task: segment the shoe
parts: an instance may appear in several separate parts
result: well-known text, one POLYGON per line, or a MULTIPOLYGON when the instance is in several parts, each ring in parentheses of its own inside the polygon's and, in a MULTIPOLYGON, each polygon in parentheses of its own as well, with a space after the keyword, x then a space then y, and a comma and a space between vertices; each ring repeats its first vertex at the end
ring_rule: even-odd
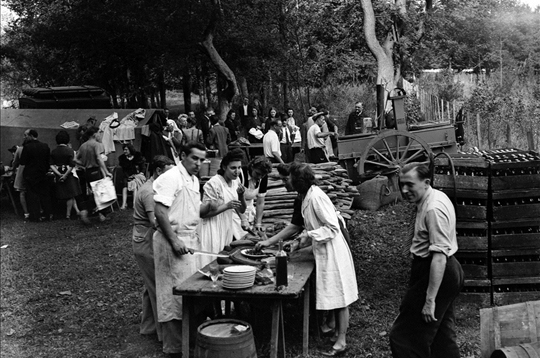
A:
POLYGON ((332 357, 336 356, 340 356, 344 354, 345 354, 349 347, 345 346, 343 348, 339 349, 330 348, 328 351, 320 351, 319 353, 323 355, 324 356, 332 357))
POLYGON ((335 334, 336 333, 335 328, 331 329, 327 331, 324 331, 321 326, 320 331, 321 329, 321 336, 326 337, 333 337, 335 334))
POLYGON ((108 221, 111 219, 107 217, 102 214, 99 214, 99 221, 102 222, 108 221))
POLYGON ((24 220, 26 221, 30 219, 30 214, 28 213, 24 213, 24 220))
POLYGON ((83 223, 87 225, 90 225, 91 223, 88 217, 88 212, 87 210, 84 210, 80 211, 80 218, 83 223))

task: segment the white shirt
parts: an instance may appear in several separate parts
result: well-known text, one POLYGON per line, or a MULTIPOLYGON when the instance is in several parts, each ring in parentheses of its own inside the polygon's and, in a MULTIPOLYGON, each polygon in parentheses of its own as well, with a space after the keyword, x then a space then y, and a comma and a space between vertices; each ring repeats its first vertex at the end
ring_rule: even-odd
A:
POLYGON ((273 152, 277 152, 281 157, 280 145, 280 141, 279 138, 277 134, 274 130, 270 129, 264 136, 263 141, 263 148, 265 157, 271 158, 275 158, 273 152))
POLYGON ((447 195, 440 191, 429 187, 427 190, 423 199, 417 206, 417 212, 415 224, 414 236, 410 251, 414 255, 426 258, 433 252, 443 253, 448 257, 452 256, 458 249, 456 234, 456 220, 454 207, 447 195))
POLYGON ((181 162, 177 167, 172 168, 161 175, 153 182, 154 197, 154 201, 162 204, 167 207, 171 206, 174 200, 182 188, 186 186, 192 190, 198 192, 200 190, 198 178, 188 173, 181 162))
POLYGON ((316 134, 321 133, 321 129, 318 124, 313 124, 309 129, 307 133, 307 139, 308 149, 319 148, 324 148, 325 146, 325 138, 318 138, 316 134))
POLYGON ((292 145, 291 134, 288 127, 287 126, 283 126, 282 129, 282 138, 280 142, 280 143, 285 144, 287 143, 287 137, 288 139, 288 143, 292 145))

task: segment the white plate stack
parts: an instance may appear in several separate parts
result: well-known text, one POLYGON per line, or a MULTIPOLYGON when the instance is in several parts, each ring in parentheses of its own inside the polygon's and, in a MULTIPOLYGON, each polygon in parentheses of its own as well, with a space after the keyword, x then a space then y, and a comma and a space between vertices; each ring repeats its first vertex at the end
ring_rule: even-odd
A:
POLYGON ((251 287, 254 284, 256 272, 256 268, 252 266, 245 265, 241 266, 234 266, 228 267, 223 270, 223 287, 227 289, 242 289, 251 287))

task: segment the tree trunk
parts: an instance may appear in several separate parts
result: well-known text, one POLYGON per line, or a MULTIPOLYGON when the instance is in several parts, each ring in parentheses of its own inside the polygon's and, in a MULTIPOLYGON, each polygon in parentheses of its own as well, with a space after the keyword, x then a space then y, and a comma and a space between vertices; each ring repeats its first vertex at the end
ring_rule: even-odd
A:
MULTIPOLYGON (((388 33, 382 45, 379 42, 376 37, 375 26, 376 21, 371 0, 361 0, 361 3, 364 14, 364 20, 363 27, 364 33, 368 47, 371 52, 377 60, 377 80, 376 84, 384 86, 385 90, 384 103, 387 105, 392 105, 386 99, 389 93, 395 88, 397 80, 400 76, 395 69, 393 61, 393 52, 395 39, 392 32, 388 33)), ((390 108, 386 108, 387 112, 390 108)))
POLYGON ((151 108, 158 108, 156 107, 156 103, 155 96, 156 92, 154 87, 152 87, 150 91, 150 104, 151 108))
POLYGON ((506 144, 507 148, 511 148, 512 146, 511 129, 510 123, 508 121, 506 124, 506 144))
POLYGON ((161 108, 165 108, 167 106, 166 101, 166 91, 164 77, 163 69, 160 69, 158 75, 158 87, 160 95, 160 102, 161 108))
POLYGON ((184 113, 188 113, 191 109, 191 75, 189 69, 189 65, 184 68, 182 79, 183 90, 184 108, 184 113))
POLYGON ((110 96, 112 100, 113 108, 119 108, 119 105, 117 96, 116 91, 111 88, 109 92, 110 96))
MULTIPOLYGON (((220 74, 223 78, 223 82, 218 80, 218 102, 224 101, 227 102, 230 107, 235 96, 239 94, 236 78, 233 72, 217 51, 213 43, 213 38, 217 23, 220 18, 220 8, 218 0, 210 0, 213 8, 210 20, 204 34, 204 40, 200 43, 205 50, 210 59, 215 66, 218 72, 218 78, 220 74)), ((220 118, 224 119, 228 113, 225 112, 220 112, 220 118)))
POLYGON ((288 94, 289 92, 288 79, 288 75, 286 67, 284 66, 283 70, 284 74, 282 84, 283 105, 284 112, 285 111, 286 111, 289 106, 289 98, 288 94))
POLYGON ((248 86, 246 77, 244 76, 239 76, 238 78, 238 82, 240 89, 241 94, 243 97, 247 97, 249 98, 248 86))
POLYGON ((478 146, 479 150, 482 150, 481 133, 481 127, 480 114, 476 114, 476 118, 477 136, 478 146))
POLYGON ((197 68, 198 92, 199 90, 199 103, 202 108, 208 107, 207 106, 205 95, 204 76, 202 67, 202 63, 200 67, 199 65, 197 68))

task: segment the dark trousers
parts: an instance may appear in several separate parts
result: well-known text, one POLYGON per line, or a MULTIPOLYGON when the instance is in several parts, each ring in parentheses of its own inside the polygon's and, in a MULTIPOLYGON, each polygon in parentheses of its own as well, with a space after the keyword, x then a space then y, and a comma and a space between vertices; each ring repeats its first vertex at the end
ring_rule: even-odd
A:
POLYGON ((323 148, 312 148, 309 150, 310 154, 310 159, 311 163, 317 164, 318 163, 323 163, 328 162, 328 159, 325 152, 323 148))
POLYGON ((38 178, 25 178, 26 186, 27 189, 26 198, 28 209, 30 216, 30 220, 39 220, 41 216, 41 210, 43 210, 43 217, 48 219, 52 213, 52 202, 50 193, 51 189, 47 177, 45 176, 38 178))
POLYGON ((280 143, 280 150, 282 154, 282 159, 284 162, 285 163, 289 163, 293 161, 294 159, 292 147, 293 146, 289 143, 280 143))
POLYGON ((424 306, 429 279, 431 258, 425 259, 416 258, 413 260, 409 285, 400 307, 400 312, 393 325, 390 334, 390 347, 394 358, 459 358, 459 349, 456 342, 454 300, 462 289, 464 280, 463 271, 459 263, 454 257, 449 257, 444 274, 435 302, 435 312, 436 322, 427 323, 423 321, 421 311, 424 306))

